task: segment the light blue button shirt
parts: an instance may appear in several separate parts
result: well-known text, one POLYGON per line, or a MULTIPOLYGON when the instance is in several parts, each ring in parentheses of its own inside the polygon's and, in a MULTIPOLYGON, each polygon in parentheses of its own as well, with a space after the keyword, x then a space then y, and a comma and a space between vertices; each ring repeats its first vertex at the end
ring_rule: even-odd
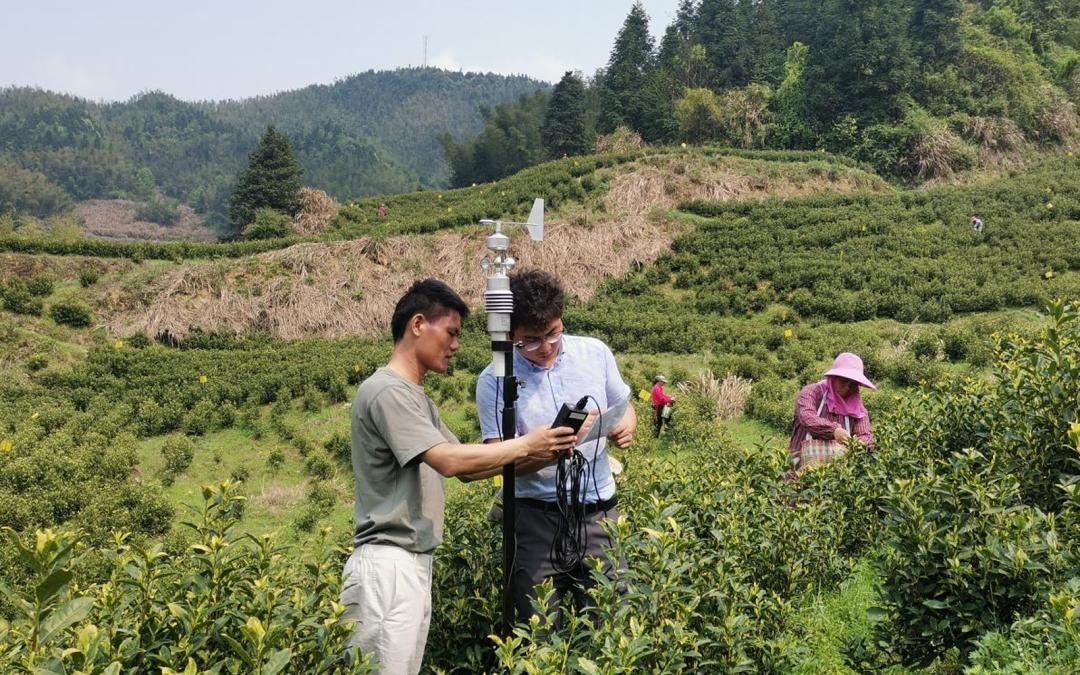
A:
MULTIPOLYGON (((519 388, 516 425, 518 436, 536 428, 550 426, 564 402, 572 406, 584 396, 589 395, 597 402, 589 400, 588 409, 595 410, 598 401, 601 410, 606 410, 628 399, 631 390, 621 377, 614 357, 610 349, 597 338, 563 335, 561 342, 561 351, 551 368, 542 368, 532 363, 515 350, 514 359, 515 376, 525 384, 519 388)), ((502 382, 493 375, 490 364, 480 375, 477 383, 476 398, 483 440, 501 438, 501 412, 504 405, 502 382)), ((615 482, 609 466, 605 439, 600 439, 598 450, 596 441, 591 441, 578 448, 594 471, 595 487, 592 479, 585 485, 585 502, 610 499, 615 493, 615 482)), ((552 465, 534 473, 516 477, 515 492, 516 496, 551 501, 556 499, 556 466, 552 465)))

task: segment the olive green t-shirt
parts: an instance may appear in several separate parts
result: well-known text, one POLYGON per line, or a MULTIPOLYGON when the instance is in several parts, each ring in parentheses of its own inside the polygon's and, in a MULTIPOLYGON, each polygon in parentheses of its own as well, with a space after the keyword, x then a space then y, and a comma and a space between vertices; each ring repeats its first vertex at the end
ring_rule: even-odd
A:
POLYGON ((355 510, 356 526, 354 546, 371 543, 395 545, 414 553, 430 553, 442 542, 444 507, 443 477, 422 461, 421 455, 430 448, 443 442, 458 443, 457 439, 441 420, 436 406, 420 386, 407 380, 388 367, 379 369, 359 386, 352 408, 351 423, 352 462, 355 479, 355 510))

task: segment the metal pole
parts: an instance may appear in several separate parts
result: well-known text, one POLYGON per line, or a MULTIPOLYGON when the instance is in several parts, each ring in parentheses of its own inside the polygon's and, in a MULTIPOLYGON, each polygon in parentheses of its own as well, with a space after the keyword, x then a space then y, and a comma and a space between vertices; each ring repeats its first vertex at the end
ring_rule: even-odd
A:
MULTIPOLYGON (((501 634, 505 637, 510 636, 515 620, 514 595, 512 591, 512 581, 516 550, 516 533, 515 466, 512 462, 503 466, 502 476, 503 480, 503 586, 501 634)), ((504 439, 514 438, 516 434, 516 416, 515 407, 518 384, 514 374, 513 363, 513 349, 511 345, 505 352, 505 375, 503 379, 504 405, 502 412, 502 434, 504 439)))

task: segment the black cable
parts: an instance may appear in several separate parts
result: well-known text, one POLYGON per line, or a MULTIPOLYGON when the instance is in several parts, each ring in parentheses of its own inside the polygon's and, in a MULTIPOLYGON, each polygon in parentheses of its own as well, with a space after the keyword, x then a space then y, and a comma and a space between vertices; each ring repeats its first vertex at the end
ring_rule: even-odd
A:
MULTIPOLYGON (((582 562, 588 550, 588 521, 586 496, 590 477, 599 504, 599 495, 595 473, 595 466, 601 443, 598 435, 591 464, 576 447, 569 457, 563 456, 558 459, 556 469, 556 503, 559 516, 556 532, 553 538, 549 559, 556 572, 573 574, 582 562)), ((603 425, 599 402, 593 396, 585 396, 578 403, 577 408, 583 408, 590 398, 597 406, 598 410, 597 424, 603 425)))

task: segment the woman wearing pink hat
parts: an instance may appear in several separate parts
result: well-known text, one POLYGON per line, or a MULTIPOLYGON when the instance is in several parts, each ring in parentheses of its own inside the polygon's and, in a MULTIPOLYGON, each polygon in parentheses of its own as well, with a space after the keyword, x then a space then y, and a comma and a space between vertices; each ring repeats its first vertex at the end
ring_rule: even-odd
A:
POLYGON ((831 369, 826 372, 823 380, 803 387, 797 398, 792 434, 789 443, 789 451, 797 469, 824 463, 843 453, 846 444, 853 436, 871 449, 874 443, 868 413, 860 396, 860 387, 877 388, 865 375, 862 360, 853 353, 841 353, 836 358, 831 369))

